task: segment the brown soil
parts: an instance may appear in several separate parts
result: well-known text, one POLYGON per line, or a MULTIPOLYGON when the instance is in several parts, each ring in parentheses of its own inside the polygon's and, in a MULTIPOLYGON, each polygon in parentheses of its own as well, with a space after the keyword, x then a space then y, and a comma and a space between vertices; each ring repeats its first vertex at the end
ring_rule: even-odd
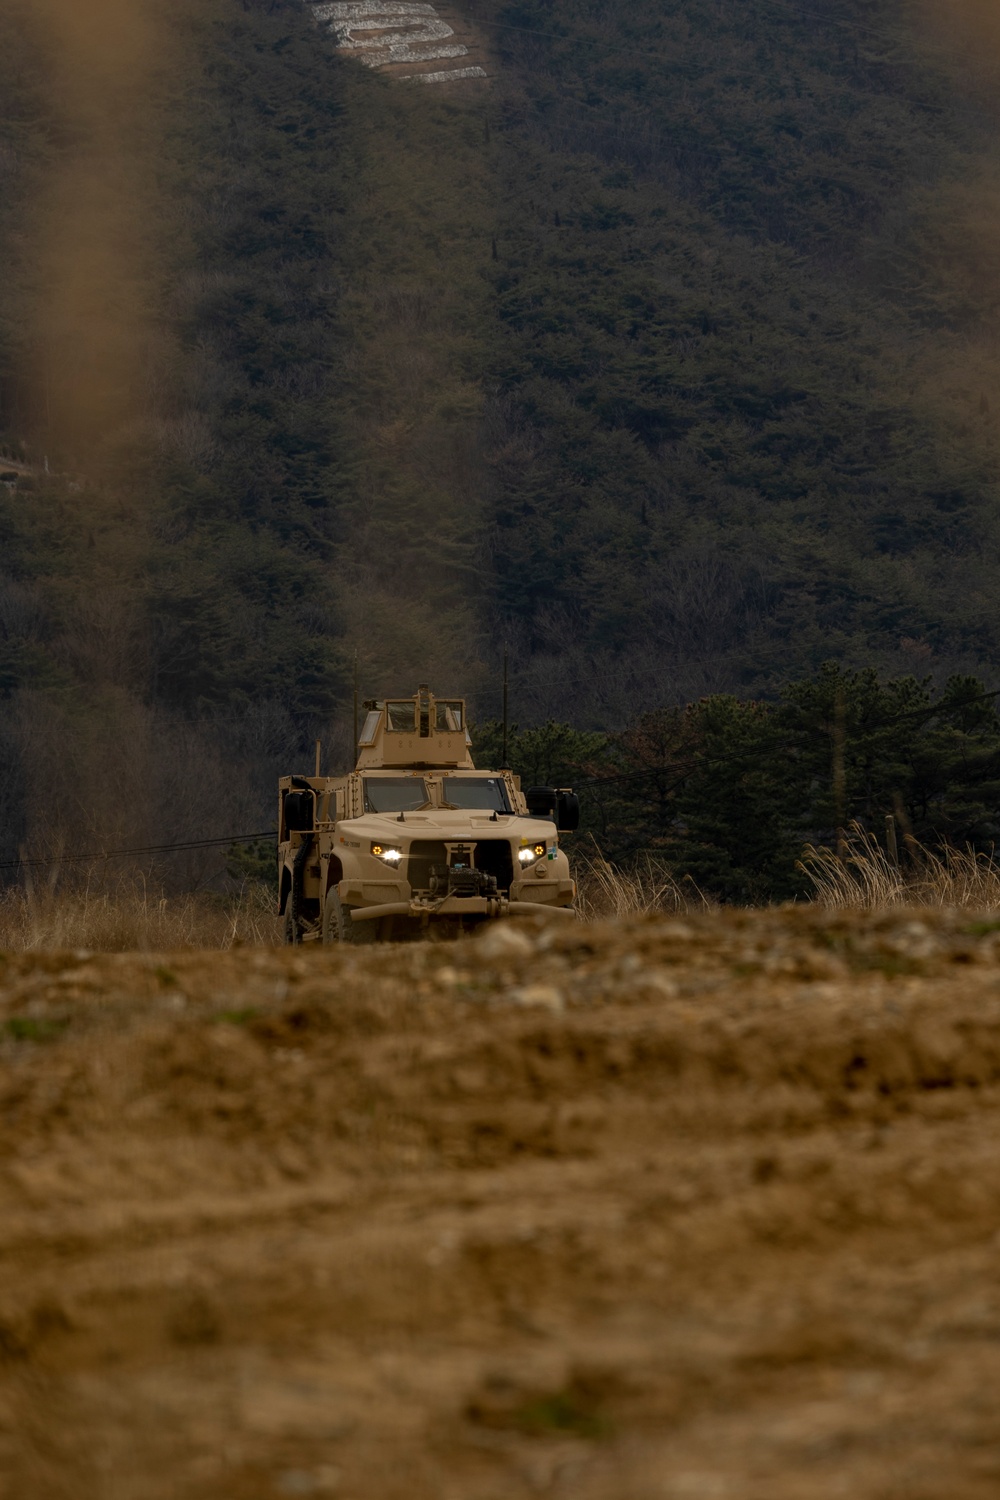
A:
POLYGON ((0 1494, 13 1500, 250 1500, 305 1494, 359 1500, 484 1500, 541 1495, 587 1500, 963 1500, 1000 1494, 1000 925, 956 915, 857 919, 791 912, 720 915, 521 935, 511 926, 461 945, 146 955, 16 955, 0 967, 0 1494))

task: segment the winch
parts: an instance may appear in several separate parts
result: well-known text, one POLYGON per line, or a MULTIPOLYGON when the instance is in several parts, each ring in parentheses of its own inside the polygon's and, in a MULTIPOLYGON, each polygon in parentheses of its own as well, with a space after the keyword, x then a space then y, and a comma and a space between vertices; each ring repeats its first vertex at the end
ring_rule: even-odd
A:
POLYGON ((432 864, 429 874, 428 889, 433 899, 449 896, 466 897, 483 897, 494 896, 499 892, 496 876, 475 868, 473 862, 473 850, 470 844, 447 844, 448 864, 432 864))

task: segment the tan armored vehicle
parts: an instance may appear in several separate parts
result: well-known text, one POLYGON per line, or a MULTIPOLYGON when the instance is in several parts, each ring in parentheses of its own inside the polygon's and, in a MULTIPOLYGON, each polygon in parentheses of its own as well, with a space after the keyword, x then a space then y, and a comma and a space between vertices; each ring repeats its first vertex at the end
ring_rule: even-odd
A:
POLYGON ((522 787, 510 770, 478 770, 471 757, 464 700, 435 698, 423 685, 413 698, 367 701, 355 770, 343 777, 283 777, 279 783, 279 913, 284 916, 285 941, 367 942, 427 934, 457 933, 488 920, 529 914, 572 918, 576 887, 556 832, 577 827, 579 804, 572 791, 522 787))

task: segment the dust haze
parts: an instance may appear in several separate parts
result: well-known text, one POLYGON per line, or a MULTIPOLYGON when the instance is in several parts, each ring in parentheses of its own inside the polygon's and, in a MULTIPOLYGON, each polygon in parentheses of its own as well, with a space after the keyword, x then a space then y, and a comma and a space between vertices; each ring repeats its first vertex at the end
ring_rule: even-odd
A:
POLYGON ((146 146, 151 127, 149 102, 152 81, 169 48, 158 6, 147 0, 28 0, 28 9, 40 31, 49 63, 49 85, 59 161, 38 207, 36 388, 40 391, 38 420, 49 446, 79 464, 92 463, 104 446, 132 422, 139 408, 149 330, 147 216, 150 176, 146 146))
MULTIPOLYGON (((956 441, 994 465, 1000 458, 1000 172, 997 155, 998 122, 995 105, 1000 74, 1000 9, 993 0, 919 0, 914 16, 918 54, 945 86, 960 129, 944 170, 931 168, 925 180, 909 190, 900 215, 917 250, 910 273, 896 288, 930 328, 913 371, 914 395, 935 427, 943 418, 942 441, 956 441)), ((885 242, 895 242, 891 224, 885 242)))
POLYGON ((922 0, 921 11, 924 24, 937 42, 944 45, 976 73, 995 72, 1000 62, 1000 12, 994 0, 922 0))

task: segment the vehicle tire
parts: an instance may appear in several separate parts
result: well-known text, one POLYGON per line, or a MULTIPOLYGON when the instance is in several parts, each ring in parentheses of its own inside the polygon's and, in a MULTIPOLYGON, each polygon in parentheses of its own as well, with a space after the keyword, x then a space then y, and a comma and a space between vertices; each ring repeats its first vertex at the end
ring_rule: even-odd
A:
POLYGON ((289 898, 284 917, 283 938, 285 945, 299 945, 301 941, 301 936, 292 911, 290 896, 289 898))
POLYGON ((335 888, 328 891, 323 906, 321 922, 321 944, 328 945, 341 941, 340 934, 339 911, 340 905, 339 896, 335 888))
POLYGON ((376 941, 378 923, 371 921, 353 923, 351 916, 351 908, 343 904, 337 891, 334 887, 328 893, 324 904, 322 926, 322 942, 326 944, 337 943, 369 944, 376 941))

